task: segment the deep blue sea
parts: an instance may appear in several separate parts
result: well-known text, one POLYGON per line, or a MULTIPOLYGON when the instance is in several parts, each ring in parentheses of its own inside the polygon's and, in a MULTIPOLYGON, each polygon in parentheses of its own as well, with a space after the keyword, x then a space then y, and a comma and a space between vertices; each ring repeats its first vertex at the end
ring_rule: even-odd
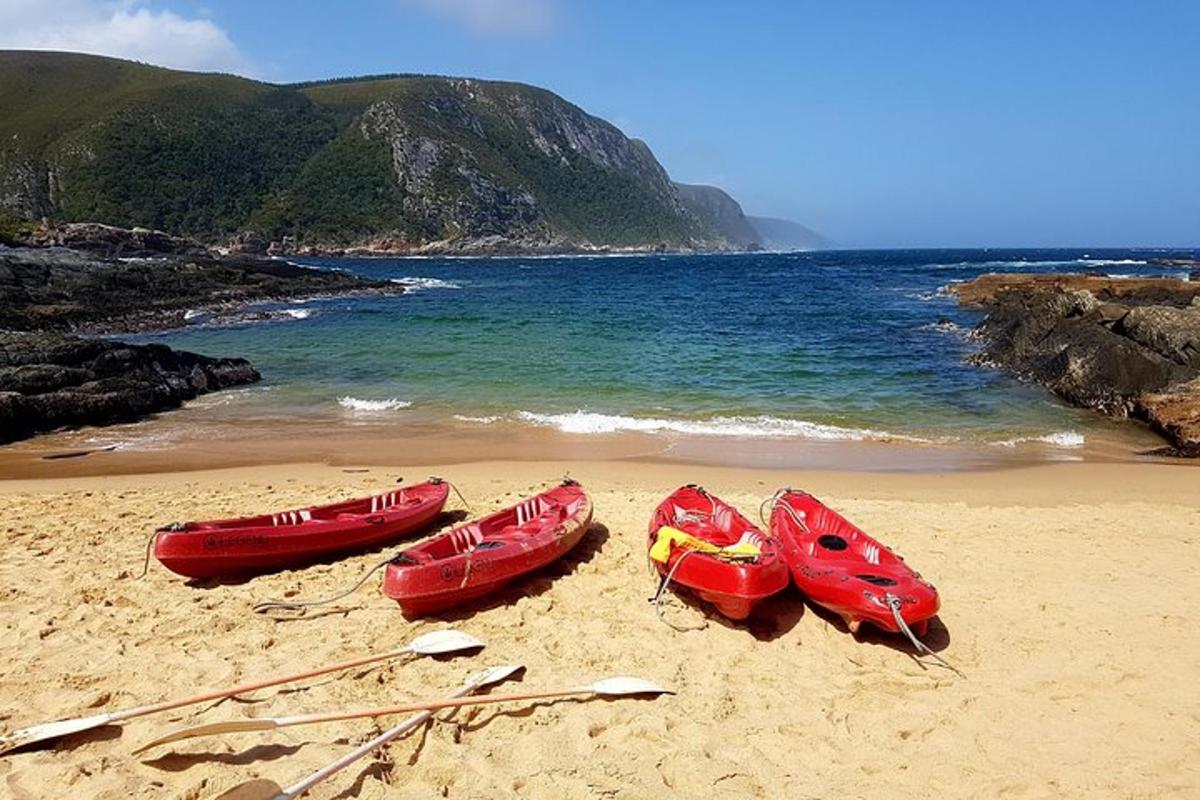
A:
POLYGON ((975 345, 967 335, 981 315, 958 307, 944 287, 990 271, 1051 271, 1120 274, 1178 274, 1180 270, 1147 264, 1151 257, 1196 257, 1196 251, 1082 250, 836 251, 776 254, 460 259, 301 259, 302 263, 407 283, 412 291, 402 296, 322 299, 264 306, 268 321, 228 324, 196 314, 191 327, 143 338, 209 354, 246 356, 263 372, 263 385, 222 396, 223 411, 256 419, 311 414, 335 421, 400 426, 413 419, 443 418, 471 426, 505 422, 586 434, 638 431, 654 435, 835 440, 883 439, 1075 448, 1095 434, 1114 431, 1114 423, 1063 405, 1043 390, 966 363, 975 345))

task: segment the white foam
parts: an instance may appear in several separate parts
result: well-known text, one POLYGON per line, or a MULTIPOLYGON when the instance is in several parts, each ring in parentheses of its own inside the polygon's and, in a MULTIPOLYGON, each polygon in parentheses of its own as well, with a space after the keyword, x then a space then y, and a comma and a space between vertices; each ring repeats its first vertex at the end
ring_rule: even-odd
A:
POLYGON ((798 438, 825 441, 899 440, 913 442, 927 442, 931 440, 871 429, 845 428, 799 420, 784 419, 767 416, 722 416, 701 420, 646 418, 597 413, 579 410, 571 413, 546 414, 524 411, 515 413, 518 419, 535 425, 553 427, 565 433, 582 434, 602 434, 622 432, 635 432, 653 434, 676 434, 717 437, 766 438, 798 438))
POLYGON ((1060 448, 1071 449, 1083 447, 1086 440, 1084 435, 1073 431, 1061 431, 1045 435, 1029 437, 1018 437, 1002 441, 992 442, 993 446, 1012 447, 1022 444, 1045 444, 1060 448))
POLYGON ((367 400, 348 396, 340 397, 338 402, 341 407, 353 412, 382 412, 402 409, 410 407, 413 403, 395 398, 380 400, 367 400))
POLYGON ((467 415, 462 415, 456 414, 453 418, 459 421, 480 424, 491 424, 499 421, 503 417, 496 415, 475 416, 467 415))
POLYGON ((183 318, 185 322, 190 321, 205 315, 205 312, 197 309, 190 309, 185 312, 183 318))
POLYGON ((462 289, 461 284, 451 281, 433 277, 403 277, 390 279, 390 282, 402 285, 413 291, 417 291, 431 289, 462 289))
POLYGON ((306 319, 312 316, 313 312, 311 309, 285 309, 281 312, 292 319, 301 320, 306 319))

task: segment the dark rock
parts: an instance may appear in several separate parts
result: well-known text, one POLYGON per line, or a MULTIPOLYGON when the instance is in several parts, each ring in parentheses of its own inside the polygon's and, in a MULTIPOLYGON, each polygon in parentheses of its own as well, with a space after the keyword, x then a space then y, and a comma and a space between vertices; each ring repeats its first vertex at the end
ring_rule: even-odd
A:
POLYGON ((150 257, 164 255, 183 255, 188 256, 209 255, 209 249, 195 240, 171 235, 160 231, 139 228, 127 229, 99 223, 89 222, 85 223, 51 223, 36 229, 24 240, 24 244, 35 247, 63 247, 107 258, 130 257, 150 257))
POLYGON ((1134 416, 1145 420, 1172 443, 1172 453, 1200 457, 1200 288, 1173 278, 1090 278, 1079 275, 986 275, 952 288, 962 302, 983 306, 989 313, 975 331, 985 348, 973 360, 1004 369, 1024 379, 1041 384, 1066 401, 1117 417, 1134 416))
POLYGON ((1125 306, 1115 303, 1102 303, 1087 314, 1085 318, 1091 321, 1097 322, 1110 327, 1119 322, 1129 313, 1129 309, 1125 306))
POLYGON ((266 255, 269 251, 269 243, 263 236, 255 232, 248 231, 235 235, 227 247, 228 253, 239 254, 266 255))
POLYGON ((1178 364, 1200 370, 1200 307, 1194 306, 1184 309, 1165 306, 1151 306, 1132 309, 1120 322, 1120 333, 1178 364))
POLYGON ((89 340, 52 333, 0 332, 0 442, 12 441, 59 428, 133 421, 155 412, 179 407, 182 403, 204 393, 258 381, 261 377, 246 360, 237 358, 211 358, 158 345, 131 345, 110 341, 89 340))
POLYGON ((126 261, 92 257, 67 249, 0 248, 0 329, 75 331, 79 330, 130 331, 183 326, 185 312, 192 309, 240 307, 253 302, 355 292, 402 293, 404 288, 387 282, 368 281, 344 272, 307 268, 282 261, 245 256, 227 257, 163 257, 159 259, 126 261))

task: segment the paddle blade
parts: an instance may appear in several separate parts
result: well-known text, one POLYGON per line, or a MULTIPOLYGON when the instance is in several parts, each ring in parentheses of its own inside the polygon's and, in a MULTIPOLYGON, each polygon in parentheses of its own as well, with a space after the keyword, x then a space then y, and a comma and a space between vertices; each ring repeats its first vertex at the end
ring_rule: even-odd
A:
POLYGON ((275 719, 244 719, 212 723, 179 729, 143 745, 134 750, 134 754, 140 753, 163 744, 197 737, 229 733, 271 730, 279 726, 275 719))
POLYGON ((633 677, 613 677, 596 682, 590 687, 591 691, 599 695, 612 696, 648 695, 673 694, 673 692, 653 682, 633 677))
POLYGON ((524 665, 505 665, 488 668, 473 677, 467 682, 473 690, 496 684, 505 680, 525 669, 524 665))
POLYGON ((424 655, 434 655, 473 649, 484 648, 484 642, 474 637, 456 630, 437 631, 424 634, 415 638, 408 647, 411 652, 424 655))
POLYGON ((35 743, 49 740, 104 726, 112 721, 112 714, 104 713, 85 717, 40 724, 13 731, 0 737, 0 754, 35 743))
POLYGON ((285 796, 284 789, 273 781, 266 779, 257 779, 242 783, 219 795, 215 800, 273 800, 278 797, 285 796))

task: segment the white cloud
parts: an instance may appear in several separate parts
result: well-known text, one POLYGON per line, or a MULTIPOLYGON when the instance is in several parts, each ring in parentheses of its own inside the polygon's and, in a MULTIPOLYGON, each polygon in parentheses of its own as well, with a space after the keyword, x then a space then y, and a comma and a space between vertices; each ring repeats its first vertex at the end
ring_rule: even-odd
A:
POLYGON ((154 7, 143 0, 0 0, 0 48, 73 51, 131 59, 169 67, 193 70, 242 72, 252 71, 251 64, 240 52, 223 29, 209 19, 183 17, 169 10, 154 7))
POLYGON ((556 0, 408 0, 408 4, 419 6, 433 13, 463 26, 473 33, 485 35, 506 35, 529 36, 548 33, 557 25, 559 12, 556 0))

